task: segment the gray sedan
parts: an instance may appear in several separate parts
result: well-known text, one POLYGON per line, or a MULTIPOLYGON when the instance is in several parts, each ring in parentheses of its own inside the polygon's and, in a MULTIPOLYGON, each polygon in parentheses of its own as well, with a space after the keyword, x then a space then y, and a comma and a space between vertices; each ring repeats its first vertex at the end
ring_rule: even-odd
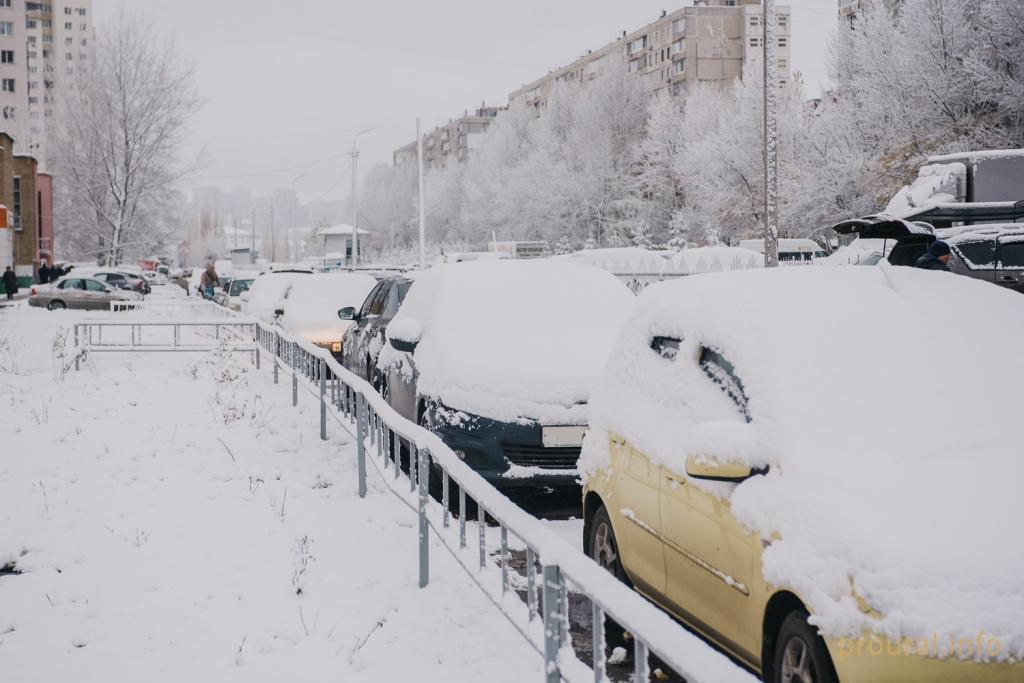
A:
POLYGON ((49 286, 34 286, 28 302, 30 306, 47 308, 49 310, 78 309, 109 310, 111 302, 141 300, 142 296, 134 292, 119 290, 95 278, 69 276, 49 286))

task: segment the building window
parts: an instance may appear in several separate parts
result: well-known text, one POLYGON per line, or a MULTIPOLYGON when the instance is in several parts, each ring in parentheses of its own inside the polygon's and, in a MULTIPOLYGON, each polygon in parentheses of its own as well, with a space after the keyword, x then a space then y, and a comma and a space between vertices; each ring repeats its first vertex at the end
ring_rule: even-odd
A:
POLYGON ((26 23, 26 27, 29 29, 34 29, 37 27, 37 23, 35 20, 29 19, 26 23))
POLYGON ((671 52, 672 56, 684 53, 686 48, 685 38, 680 38, 673 42, 671 48, 671 52))
POLYGON ((755 27, 759 26, 760 22, 760 17, 755 15, 749 17, 749 24, 751 27, 755 27))
POLYGON ((749 43, 750 47, 759 47, 761 44, 760 39, 756 37, 753 37, 749 38, 749 43))
POLYGON ((75 43, 74 42, 73 38, 69 37, 68 36, 65 40, 65 44, 68 45, 72 45, 75 43))
POLYGON ((15 79, 10 78, 2 79, 2 92, 7 92, 11 93, 15 92, 15 79))
POLYGON ((0 0, 0 8, 10 8, 12 7, 11 0, 0 0))
POLYGON ((14 50, 2 50, 0 53, 0 63, 5 64, 14 64, 14 50))
POLYGON ((677 75, 685 73, 685 59, 680 59, 674 63, 673 68, 673 74, 677 75))
POLYGON ((66 22, 64 26, 65 30, 69 31, 73 30, 73 23, 71 22, 66 22))
POLYGON ((14 35, 14 29, 13 22, 0 22, 0 35, 6 36, 10 36, 14 35))
POLYGON ((3 120, 15 120, 15 107, 11 106, 3 106, 3 120))
POLYGON ((65 14, 68 15, 72 15, 72 8, 70 7, 65 7, 65 14))
POLYGON ((14 229, 20 231, 22 228, 22 185, 20 176, 13 176, 13 197, 14 229))
POLYGON ((685 33, 685 29, 686 23, 685 18, 681 17, 673 21, 672 26, 673 33, 677 35, 685 33))
POLYGON ((778 46, 783 48, 788 46, 788 37, 782 36, 778 38, 778 46))
POLYGON ((781 27, 786 27, 788 24, 788 16, 784 15, 780 15, 779 17, 778 15, 778 26, 781 27))
POLYGON ((79 8, 77 11, 78 15, 83 17, 86 16, 86 9, 84 8, 79 8))

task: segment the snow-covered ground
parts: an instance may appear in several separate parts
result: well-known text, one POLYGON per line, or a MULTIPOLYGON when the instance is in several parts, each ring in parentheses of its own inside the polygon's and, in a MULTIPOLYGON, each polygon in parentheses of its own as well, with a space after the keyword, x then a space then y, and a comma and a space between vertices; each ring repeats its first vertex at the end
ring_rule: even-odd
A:
POLYGON ((427 590, 417 588, 417 533, 414 514, 387 492, 371 471, 369 496, 361 501, 356 495, 352 445, 335 425, 327 443, 317 439, 316 400, 300 391, 299 409, 291 408, 289 383, 273 386, 269 372, 254 372, 247 357, 212 354, 111 354, 90 359, 78 374, 55 366, 54 340, 64 337, 79 314, 26 309, 23 305, 0 311, 0 566, 11 563, 20 574, 0 574, 0 668, 6 681, 167 680, 517 681, 541 679, 541 660, 478 590, 444 550, 432 551, 432 580, 427 590))

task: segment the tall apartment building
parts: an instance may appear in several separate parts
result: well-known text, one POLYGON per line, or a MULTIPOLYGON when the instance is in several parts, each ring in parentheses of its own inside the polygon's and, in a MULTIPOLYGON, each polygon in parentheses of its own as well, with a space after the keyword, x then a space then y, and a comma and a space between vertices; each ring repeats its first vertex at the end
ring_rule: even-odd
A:
MULTIPOLYGON (((544 110, 551 91, 558 82, 587 81, 606 65, 621 59, 625 61, 627 72, 646 80, 652 93, 666 89, 675 96, 702 82, 728 82, 741 77, 747 61, 761 59, 763 33, 761 0, 695 0, 694 6, 663 13, 658 19, 631 33, 625 32, 613 42, 589 52, 567 66, 554 70, 542 78, 521 87, 509 95, 509 100, 544 110)), ((781 86, 789 80, 791 39, 789 6, 778 6, 777 10, 777 55, 781 86)))
MULTIPOLYGON (((488 107, 483 105, 472 112, 466 112, 461 116, 450 120, 445 124, 424 135, 424 164, 427 169, 445 166, 451 160, 461 162, 466 160, 490 125, 504 107, 488 107)), ((416 162, 417 144, 415 140, 393 152, 393 162, 395 166, 416 162)))
MULTIPOLYGON (((658 19, 630 33, 625 31, 614 41, 598 49, 589 51, 573 62, 513 91, 509 96, 509 104, 520 104, 543 110, 555 85, 561 82, 588 81, 606 65, 618 67, 620 59, 630 75, 644 79, 652 92, 667 90, 674 95, 680 95, 698 83, 727 83, 742 77, 746 63, 762 60, 764 27, 761 0, 694 0, 694 5, 662 14, 658 19)), ((460 138, 461 122, 473 119, 458 119, 425 136, 425 160, 428 167, 443 163, 449 158, 464 160, 469 150, 459 142, 457 154, 451 154, 460 138)), ((777 6, 776 13, 778 46, 776 52, 781 86, 790 80, 791 15, 789 6, 777 6)), ((415 141, 395 151, 394 164, 399 165, 415 159, 415 141)))
POLYGON ((28 128, 28 150, 39 159, 46 160, 45 148, 48 130, 61 90, 67 87, 91 66, 95 36, 92 18, 92 0, 47 0, 38 3, 30 0, 25 2, 28 128))
POLYGON ((25 0, 0 0, 0 131, 7 132, 19 140, 27 136, 28 115, 27 42, 26 15, 25 0), (23 134, 22 125, 26 129, 23 134))

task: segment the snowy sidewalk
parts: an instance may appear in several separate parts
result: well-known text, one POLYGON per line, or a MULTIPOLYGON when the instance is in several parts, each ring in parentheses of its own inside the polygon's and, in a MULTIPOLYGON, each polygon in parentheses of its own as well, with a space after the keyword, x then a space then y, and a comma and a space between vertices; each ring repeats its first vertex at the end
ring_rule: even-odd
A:
POLYGON ((423 591, 417 587, 416 517, 370 475, 370 493, 364 501, 355 496, 355 466, 351 447, 333 424, 329 443, 318 439, 318 403, 302 392, 298 411, 291 407, 289 385, 273 386, 269 372, 255 372, 244 355, 226 358, 211 354, 111 354, 96 358, 61 378, 53 366, 53 341, 78 318, 74 313, 10 309, 0 314, 0 562, 21 574, 0 574, 0 671, 11 681, 284 681, 476 681, 541 681, 541 660, 444 551, 432 552, 431 585, 423 591))

